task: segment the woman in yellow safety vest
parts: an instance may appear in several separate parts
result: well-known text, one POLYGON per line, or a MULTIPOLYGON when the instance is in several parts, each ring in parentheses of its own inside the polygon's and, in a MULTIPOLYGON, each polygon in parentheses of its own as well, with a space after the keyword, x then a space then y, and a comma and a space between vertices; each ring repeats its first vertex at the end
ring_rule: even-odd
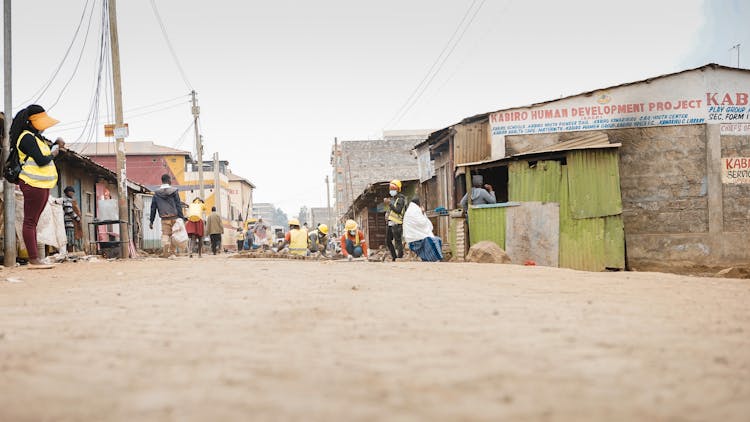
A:
POLYGON ((24 197, 24 215, 22 233, 25 245, 28 252, 30 265, 44 265, 38 257, 36 232, 38 222, 49 196, 49 190, 57 185, 58 175, 53 159, 58 156, 60 150, 64 150, 65 142, 59 137, 54 143, 48 140, 41 135, 44 130, 60 122, 47 115, 43 107, 34 104, 18 112, 13 120, 10 130, 10 139, 15 143, 21 165, 21 171, 18 183, 24 197))

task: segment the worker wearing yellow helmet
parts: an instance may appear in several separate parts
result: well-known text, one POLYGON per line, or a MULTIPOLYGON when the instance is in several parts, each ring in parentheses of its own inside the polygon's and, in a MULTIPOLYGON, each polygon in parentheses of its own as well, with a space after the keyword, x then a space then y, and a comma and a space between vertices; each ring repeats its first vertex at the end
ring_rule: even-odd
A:
POLYGON ((352 219, 346 221, 345 226, 345 231, 341 238, 341 250, 344 257, 350 260, 354 258, 364 257, 368 258, 368 251, 364 233, 360 230, 358 230, 358 224, 352 219))
POLYGON ((403 258, 403 241, 402 237, 403 231, 403 218, 407 208, 407 204, 406 197, 401 193, 402 183, 399 179, 394 179, 389 184, 389 193, 390 197, 384 199, 388 220, 386 238, 386 244, 394 261, 398 258, 403 258))
POLYGON ((309 249, 311 253, 315 253, 320 252, 324 256, 326 256, 326 250, 329 238, 328 235, 328 226, 325 224, 319 224, 316 229, 311 231, 308 236, 309 240, 309 249))
POLYGON ((307 232, 300 228, 300 223, 297 218, 293 218, 288 221, 289 227, 289 231, 286 233, 284 245, 288 245, 290 254, 306 256, 308 251, 308 241, 307 232))

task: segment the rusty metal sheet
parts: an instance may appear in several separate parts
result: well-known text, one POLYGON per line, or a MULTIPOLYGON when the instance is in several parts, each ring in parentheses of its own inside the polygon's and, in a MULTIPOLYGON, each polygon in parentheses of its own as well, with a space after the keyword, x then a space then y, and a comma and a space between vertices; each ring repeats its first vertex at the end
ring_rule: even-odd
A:
POLYGON ((460 166, 464 163, 480 161, 487 159, 491 156, 491 143, 489 131, 489 126, 486 119, 482 121, 466 124, 459 124, 454 127, 455 132, 454 139, 454 161, 456 166, 460 166))
POLYGON ((528 260, 533 260, 537 265, 557 267, 559 262, 559 203, 525 202, 516 207, 507 208, 505 244, 507 252, 513 263, 522 264, 528 260))

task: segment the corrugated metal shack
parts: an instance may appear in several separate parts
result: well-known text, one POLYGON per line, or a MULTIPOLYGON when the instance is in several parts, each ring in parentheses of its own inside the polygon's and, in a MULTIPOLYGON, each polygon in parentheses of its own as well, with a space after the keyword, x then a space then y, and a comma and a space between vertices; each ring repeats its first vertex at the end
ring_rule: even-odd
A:
MULTIPOLYGON (((382 181, 370 185, 357 197, 344 215, 344 219, 351 219, 357 222, 360 228, 364 233, 370 250, 376 250, 380 247, 385 245, 387 224, 385 207, 383 202, 383 198, 389 197, 389 181, 382 181)), ((406 197, 408 202, 417 194, 418 184, 418 180, 402 180, 402 192, 406 197)))
POLYGON ((723 267, 750 262, 750 250, 737 247, 750 232, 750 71, 709 64, 698 68, 592 91, 556 100, 474 116, 436 132, 416 147, 420 166, 420 186, 429 208, 442 206, 453 210, 466 189, 467 173, 484 175, 485 182, 494 185, 500 205, 470 207, 467 218, 451 218, 442 227, 457 258, 478 240, 491 239, 507 249, 514 263, 533 258, 538 264, 589 270, 621 268, 680 270, 692 267, 723 267), (438 177, 437 166, 443 166, 446 177, 438 177))

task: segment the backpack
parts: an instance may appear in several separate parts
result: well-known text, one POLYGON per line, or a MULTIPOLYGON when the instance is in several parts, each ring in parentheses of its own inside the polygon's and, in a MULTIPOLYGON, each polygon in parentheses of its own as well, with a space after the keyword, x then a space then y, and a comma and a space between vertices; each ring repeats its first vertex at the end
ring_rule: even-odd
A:
POLYGON ((22 165, 20 161, 19 156, 18 149, 16 144, 11 143, 10 148, 9 154, 4 166, 3 173, 4 178, 9 182, 14 184, 18 184, 20 175, 22 171, 22 165))

